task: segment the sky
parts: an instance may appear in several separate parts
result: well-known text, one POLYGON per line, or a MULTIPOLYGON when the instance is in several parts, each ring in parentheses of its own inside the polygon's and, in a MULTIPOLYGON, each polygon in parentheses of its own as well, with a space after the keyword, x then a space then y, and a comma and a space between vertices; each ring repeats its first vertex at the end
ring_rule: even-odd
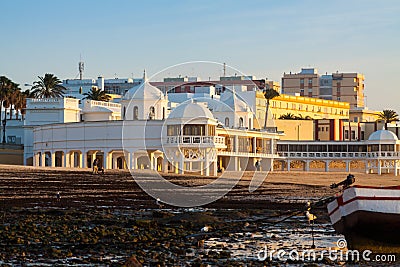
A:
MULTIPOLYGON (((400 0, 339 0, 335 1, 267 0, 230 1, 226 0, 180 1, 147 1, 119 0, 113 1, 93 0, 2 0, 0 4, 1 15, 0 62, 0 75, 5 75, 25 89, 24 84, 31 84, 46 73, 53 73, 61 79, 78 78, 78 63, 81 57, 85 64, 84 78, 96 78, 101 75, 107 78, 141 77, 145 68, 149 76, 164 70, 165 75, 176 75, 171 66, 182 63, 196 61, 224 62, 228 65, 227 76, 238 72, 280 82, 284 72, 299 72, 302 67, 315 67, 320 74, 336 72, 357 72, 365 74, 365 88, 367 107, 374 110, 393 109, 400 113, 400 84, 397 77, 400 66, 400 0)), ((222 74, 222 68, 207 68, 207 64, 196 67, 192 63, 187 69, 180 67, 180 75, 217 77, 222 74)))

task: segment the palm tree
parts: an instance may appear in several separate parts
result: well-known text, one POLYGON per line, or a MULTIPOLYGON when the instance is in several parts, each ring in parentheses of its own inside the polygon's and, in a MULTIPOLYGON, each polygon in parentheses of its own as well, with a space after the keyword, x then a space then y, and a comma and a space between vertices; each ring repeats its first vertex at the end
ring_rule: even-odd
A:
POLYGON ((313 120, 313 118, 312 117, 307 115, 307 116, 304 117, 304 120, 313 120))
POLYGON ((11 82, 9 86, 9 88, 8 93, 4 99, 3 103, 3 107, 6 109, 9 108, 10 110, 10 114, 9 118, 11 121, 12 117, 12 111, 15 104, 18 93, 20 93, 20 90, 19 85, 13 82, 11 82))
POLYGON ((264 129, 268 128, 267 127, 268 113, 269 109, 270 101, 271 100, 276 97, 280 95, 276 90, 272 89, 269 88, 264 91, 264 96, 266 100, 266 111, 265 116, 264 129))
POLYGON ((82 94, 86 96, 84 99, 94 100, 99 101, 105 101, 107 102, 112 98, 108 95, 107 95, 105 91, 97 89, 96 87, 92 87, 90 91, 87 93, 82 94))
POLYGON ((308 116, 308 115, 304 117, 302 116, 304 115, 300 114, 296 116, 294 116, 295 118, 293 119, 300 120, 312 120, 312 117, 308 116))
POLYGON ((399 121, 399 118, 397 113, 393 110, 384 110, 378 114, 378 117, 383 120, 385 121, 385 128, 387 131, 387 124, 392 122, 395 121, 399 121))
POLYGON ((39 80, 34 82, 34 86, 32 88, 34 95, 38 98, 52 98, 63 97, 65 89, 66 91, 67 89, 63 86, 59 84, 63 83, 53 74, 46 73, 44 77, 42 77, 38 76, 39 80))
POLYGON ((2 110, 4 102, 8 97, 9 95, 13 84, 11 80, 4 76, 1 76, 0 79, 0 122, 2 119, 2 110))
POLYGON ((299 118, 297 117, 293 114, 291 113, 286 113, 288 114, 284 114, 279 117, 279 119, 291 120, 295 120, 299 118))

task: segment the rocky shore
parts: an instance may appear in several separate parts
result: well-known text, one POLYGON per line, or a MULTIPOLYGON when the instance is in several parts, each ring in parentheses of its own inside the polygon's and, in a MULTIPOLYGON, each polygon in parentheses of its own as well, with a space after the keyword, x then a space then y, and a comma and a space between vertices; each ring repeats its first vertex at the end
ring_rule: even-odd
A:
MULTIPOLYGON (((90 170, 40 168, 0 166, 0 221, 0 266, 121 266, 135 259, 144 266, 259 266, 280 264, 269 260, 260 261, 258 257, 260 249, 269 247, 309 249, 312 243, 311 230, 318 250, 333 246, 338 238, 329 223, 324 207, 313 211, 318 218, 314 226, 309 225, 303 214, 304 204, 307 200, 316 200, 335 193, 328 186, 333 182, 337 182, 346 177, 344 173, 297 173, 278 172, 270 174, 260 188, 250 194, 248 188, 251 174, 246 174, 230 193, 221 199, 204 207, 192 208, 161 207, 137 185, 128 171, 109 171, 102 175, 92 175, 90 170)), ((206 184, 216 178, 168 175, 167 179, 174 183, 189 186, 206 184)), ((336 264, 325 257, 316 262, 286 261, 294 266, 336 264)), ((356 173, 358 183, 378 183, 370 176, 356 173)), ((381 176, 381 181, 388 185, 396 184, 397 178, 390 176, 381 176)), ((138 171, 137 175, 146 175, 138 171)))

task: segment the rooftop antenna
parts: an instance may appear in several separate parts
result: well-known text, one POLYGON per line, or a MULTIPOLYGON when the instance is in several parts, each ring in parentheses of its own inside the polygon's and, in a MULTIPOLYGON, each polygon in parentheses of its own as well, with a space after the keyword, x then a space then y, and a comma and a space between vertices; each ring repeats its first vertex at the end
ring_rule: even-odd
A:
POLYGON ((223 76, 226 77, 226 63, 223 63, 223 76))
POLYGON ((79 75, 81 81, 83 79, 84 63, 81 58, 81 54, 80 57, 79 66, 78 70, 79 68, 79 75))

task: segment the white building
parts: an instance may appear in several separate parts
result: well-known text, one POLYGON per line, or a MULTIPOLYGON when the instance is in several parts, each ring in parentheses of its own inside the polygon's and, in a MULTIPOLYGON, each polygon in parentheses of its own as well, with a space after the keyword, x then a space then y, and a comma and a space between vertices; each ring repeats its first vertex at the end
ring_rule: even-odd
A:
POLYGON ((225 169, 234 171, 255 170, 255 162, 260 162, 260 170, 267 171, 272 169, 274 158, 278 157, 276 151, 276 142, 280 135, 274 133, 252 130, 253 118, 250 108, 233 92, 225 91, 219 99, 211 87, 200 88, 197 93, 175 102, 169 101, 169 97, 153 86, 144 78, 144 83, 129 89, 119 104, 94 101, 83 102, 83 108, 79 109, 79 100, 66 98, 62 99, 30 99, 27 103, 25 134, 25 165, 31 162, 35 166, 90 167, 95 157, 106 168, 150 169, 165 172, 185 173, 190 172, 206 175, 217 175, 217 172, 225 169))

